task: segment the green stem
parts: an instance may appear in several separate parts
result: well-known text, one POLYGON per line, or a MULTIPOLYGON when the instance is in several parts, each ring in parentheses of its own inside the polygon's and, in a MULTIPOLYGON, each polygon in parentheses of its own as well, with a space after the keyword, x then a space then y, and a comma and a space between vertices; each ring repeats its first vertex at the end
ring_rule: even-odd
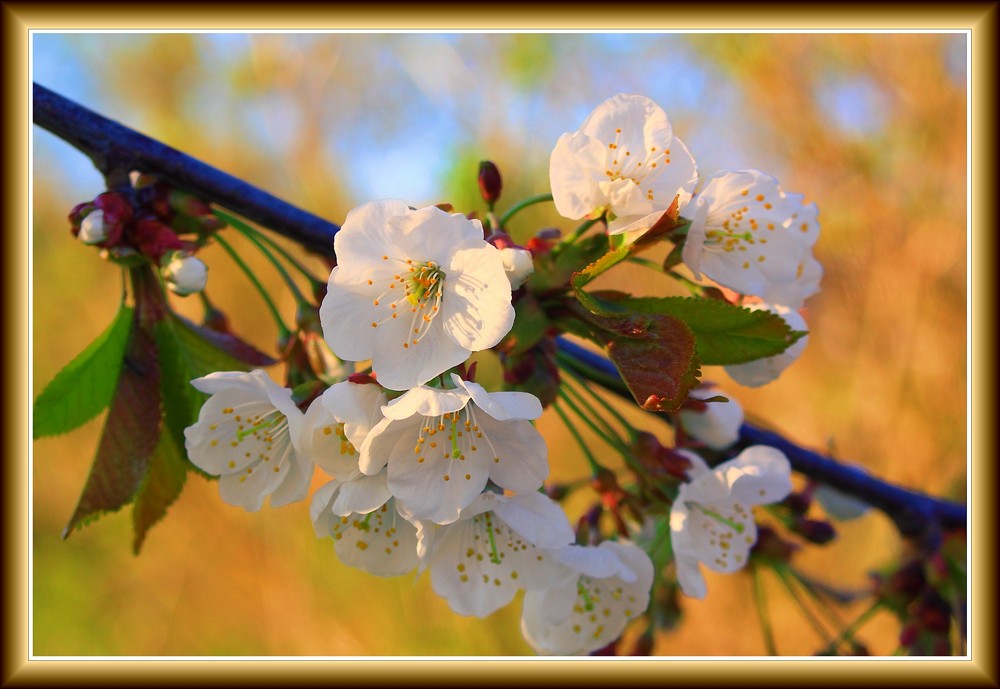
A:
POLYGON ((801 589, 805 591, 818 605, 829 623, 836 629, 844 627, 844 620, 836 613, 829 600, 821 594, 795 569, 782 563, 779 563, 775 566, 782 568, 787 574, 791 576, 801 589))
POLYGON ((552 254, 557 255, 566 247, 575 243, 593 226, 597 223, 605 221, 603 216, 585 221, 574 230, 572 234, 562 239, 552 250, 552 254))
POLYGON ((245 234, 250 234, 265 242, 270 248, 276 251, 298 271, 314 286, 323 286, 323 282, 315 277, 310 270, 306 267, 286 249, 276 242, 265 233, 260 232, 251 226, 243 222, 234 216, 219 210, 213 210, 213 214, 221 220, 236 229, 240 230, 245 234))
POLYGON ((592 475, 596 475, 604 469, 592 454, 573 424, 571 424, 569 419, 558 403, 552 405, 575 440, 586 458, 590 467, 592 475))
POLYGON ((514 215, 523 209, 532 205, 554 200, 551 193, 545 193, 524 199, 509 209, 500 219, 500 227, 503 228, 514 215))
POLYGON ((757 566, 753 566, 752 571, 754 590, 754 598, 760 621, 765 645, 768 655, 774 656, 778 656, 766 603, 762 580, 757 566))
POLYGON ((306 299, 295 282, 286 269, 277 259, 268 247, 262 242, 257 233, 250 229, 237 226, 233 228, 254 244, 267 259, 275 268, 278 272, 295 299, 298 307, 309 309, 313 308, 311 303, 306 299))
POLYGON ((602 428, 607 436, 615 439, 624 446, 628 445, 621 437, 617 430, 594 408, 582 394, 583 393, 568 385, 560 387, 560 392, 565 392, 571 395, 584 409, 588 414, 588 418, 596 421, 602 428))
POLYGON ((831 636, 829 632, 823 625, 812 610, 808 607, 798 591, 794 586, 791 579, 783 568, 779 567, 774 567, 774 571, 776 572, 791 596, 799 607, 803 615, 819 636, 821 640, 829 646, 832 642, 831 636))
POLYGON ((569 406, 572 410, 585 424, 596 435, 608 445, 624 455, 630 455, 630 450, 621 439, 608 433, 598 426, 590 417, 587 413, 583 410, 570 398, 565 389, 560 388, 558 392, 559 398, 569 406))
POLYGON ((666 274, 676 280, 694 296, 703 296, 705 291, 703 286, 680 274, 673 270, 667 270, 666 274))
POLYGON ((220 246, 228 253, 230 257, 247 276, 255 287, 267 306, 273 317, 277 326, 279 334, 279 339, 286 340, 292 333, 284 323, 276 306, 270 296, 257 277, 232 247, 220 234, 217 233, 213 236, 220 246))
POLYGON ((592 389, 576 370, 569 366, 567 360, 572 358, 560 352, 557 355, 557 362, 563 364, 562 370, 567 373, 574 383, 587 392, 620 424, 626 429, 633 441, 635 437, 635 432, 630 422, 611 404, 597 391, 592 389))
POLYGON ((644 257, 636 256, 631 256, 627 259, 627 262, 632 263, 655 270, 662 273, 662 264, 644 257))
POLYGON ((854 638, 856 631, 874 615, 882 606, 881 601, 877 601, 862 613, 852 622, 845 628, 831 641, 826 650, 831 652, 835 650, 836 646, 854 638))

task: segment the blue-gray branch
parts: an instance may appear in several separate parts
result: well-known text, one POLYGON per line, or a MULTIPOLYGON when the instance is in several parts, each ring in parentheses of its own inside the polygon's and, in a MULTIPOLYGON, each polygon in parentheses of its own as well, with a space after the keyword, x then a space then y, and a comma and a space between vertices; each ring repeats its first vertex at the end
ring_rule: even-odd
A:
MULTIPOLYGON (((204 199, 234 211, 251 220, 298 243, 310 251, 334 259, 333 238, 339 227, 277 198, 250 184, 131 129, 108 119, 42 86, 34 84, 34 122, 84 152, 107 179, 118 178, 132 170, 146 172, 204 199)), ((948 528, 966 525, 966 506, 899 487, 797 445, 777 433, 746 424, 741 428, 739 446, 767 444, 784 452, 795 470, 841 491, 861 499, 890 516, 904 535, 924 534, 941 526, 948 528)), ((592 379, 630 399, 613 364, 607 359, 560 337, 559 348, 577 360, 592 379)))

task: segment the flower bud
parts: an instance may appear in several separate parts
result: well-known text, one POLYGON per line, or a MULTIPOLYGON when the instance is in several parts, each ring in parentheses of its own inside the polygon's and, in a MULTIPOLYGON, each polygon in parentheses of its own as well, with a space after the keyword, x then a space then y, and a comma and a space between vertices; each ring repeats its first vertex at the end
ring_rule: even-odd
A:
POLYGON ((162 271, 163 276, 169 289, 180 296, 185 296, 199 292, 203 290, 207 281, 207 267, 200 259, 181 252, 174 252, 166 257, 166 261, 162 271))
POLYGON ((803 518, 799 517, 793 524, 792 530, 808 541, 821 545, 828 543, 836 537, 836 532, 832 525, 828 522, 820 520, 803 518))
POLYGON ((500 197, 502 190, 502 178, 499 170, 495 164, 489 161, 482 161, 479 168, 478 181, 482 197, 491 207, 500 197))
POLYGON ((104 221, 104 212, 100 210, 94 210, 81 220, 78 237, 82 243, 90 245, 97 244, 105 241, 108 236, 107 227, 104 221))
POLYGON ((511 285, 511 289, 515 290, 521 287, 534 271, 534 265, 531 253, 527 249, 513 248, 502 248, 500 252, 504 268, 511 285))

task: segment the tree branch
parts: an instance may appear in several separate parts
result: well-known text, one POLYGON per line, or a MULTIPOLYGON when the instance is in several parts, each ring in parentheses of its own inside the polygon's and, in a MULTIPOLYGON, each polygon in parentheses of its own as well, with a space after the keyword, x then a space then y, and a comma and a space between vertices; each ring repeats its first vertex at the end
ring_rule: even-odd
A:
MULTIPOLYGON (((291 205, 243 181, 83 107, 35 83, 34 88, 34 122, 84 152, 107 178, 133 170, 146 172, 209 201, 225 207, 326 257, 334 259, 333 242, 338 226, 291 205)), ((845 493, 859 498, 888 515, 904 535, 915 536, 932 532, 937 525, 948 528, 966 525, 966 506, 899 487, 797 445, 775 432, 743 423, 737 447, 766 444, 784 452, 795 470, 845 493)), ((559 348, 581 364, 581 372, 587 372, 597 382, 631 400, 613 364, 608 359, 560 337, 559 348)))
POLYGON ((98 114, 36 83, 33 87, 33 122, 66 141, 87 155, 107 179, 135 170, 154 174, 160 179, 209 201, 225 207, 271 230, 294 240, 305 248, 328 258, 334 258, 333 237, 338 230, 338 226, 289 204, 244 181, 208 165, 175 149, 98 114))

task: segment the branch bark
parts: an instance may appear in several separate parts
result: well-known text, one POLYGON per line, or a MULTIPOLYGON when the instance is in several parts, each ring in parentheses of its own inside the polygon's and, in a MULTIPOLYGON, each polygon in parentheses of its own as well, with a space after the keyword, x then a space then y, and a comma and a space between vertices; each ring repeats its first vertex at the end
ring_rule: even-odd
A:
MULTIPOLYGON (((34 122, 84 152, 109 180, 133 170, 150 173, 174 185, 235 212, 298 243, 311 251, 335 260, 333 242, 338 226, 291 205, 241 180, 151 138, 110 120, 42 86, 34 84, 34 122)), ((963 526, 967 523, 967 506, 900 487, 798 445, 776 432, 744 423, 737 447, 761 444, 772 446, 784 452, 795 470, 845 493, 859 498, 888 515, 904 536, 932 534, 938 527, 951 528, 963 526)), ((632 400, 612 363, 607 359, 560 337, 558 346, 592 372, 596 381, 632 400)))

